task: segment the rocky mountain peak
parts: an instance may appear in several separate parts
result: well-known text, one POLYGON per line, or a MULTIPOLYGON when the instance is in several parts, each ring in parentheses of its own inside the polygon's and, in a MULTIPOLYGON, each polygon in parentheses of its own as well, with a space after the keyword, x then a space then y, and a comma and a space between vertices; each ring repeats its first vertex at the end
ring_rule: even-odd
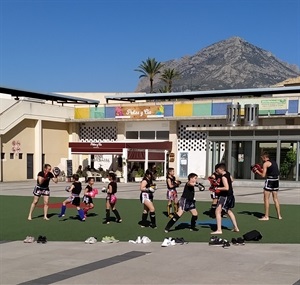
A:
MULTIPOLYGON (((246 88, 269 87, 288 78, 295 77, 300 75, 299 67, 284 62, 278 59, 270 52, 256 46, 237 36, 228 39, 220 41, 202 49, 194 55, 190 56, 184 56, 179 59, 170 60, 163 63, 165 68, 173 68, 181 74, 180 78, 173 81, 173 92, 177 92, 189 90, 194 91, 203 90, 239 89, 246 88)), ((138 85, 136 91, 141 92, 149 92, 149 82, 148 78, 142 78, 138 85)), ((159 92, 158 90, 164 86, 164 84, 157 75, 154 81, 154 88, 155 92, 159 92)))

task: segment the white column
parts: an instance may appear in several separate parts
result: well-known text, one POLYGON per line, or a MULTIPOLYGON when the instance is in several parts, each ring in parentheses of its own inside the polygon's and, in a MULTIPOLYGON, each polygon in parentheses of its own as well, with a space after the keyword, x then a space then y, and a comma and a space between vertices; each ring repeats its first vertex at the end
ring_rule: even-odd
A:
MULTIPOLYGON (((34 176, 40 171, 41 171, 43 167, 42 164, 42 159, 43 149, 42 145, 43 141, 42 134, 42 122, 41 120, 37 120, 34 131, 35 135, 35 140, 34 138, 35 143, 34 150, 34 167, 33 165, 34 172, 34 176)), ((47 161, 47 156, 45 162, 45 163, 49 163, 47 161)))
POLYGON ((145 149, 145 157, 144 170, 146 171, 148 168, 148 158, 149 150, 147 149, 145 149))
POLYGON ((166 149, 164 152, 164 162, 165 160, 164 167, 164 171, 163 176, 167 177, 166 176, 167 172, 167 161, 168 163, 167 159, 168 157, 167 156, 168 152, 166 149))
POLYGON ((128 150, 127 148, 123 148, 122 159, 122 171, 125 184, 126 183, 128 182, 128 167, 127 163, 128 157, 128 150))

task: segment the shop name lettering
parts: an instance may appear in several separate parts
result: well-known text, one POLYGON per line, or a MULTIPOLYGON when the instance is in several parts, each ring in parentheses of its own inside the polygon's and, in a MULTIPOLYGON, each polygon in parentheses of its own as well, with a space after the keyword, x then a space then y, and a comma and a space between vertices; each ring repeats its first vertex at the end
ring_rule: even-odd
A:
POLYGON ((98 148, 103 145, 99 142, 97 143, 91 142, 90 145, 91 146, 94 148, 98 148))
POLYGON ((129 109, 126 111, 126 115, 129 116, 139 116, 141 117, 145 115, 151 115, 152 113, 150 109, 139 110, 133 109, 129 109))

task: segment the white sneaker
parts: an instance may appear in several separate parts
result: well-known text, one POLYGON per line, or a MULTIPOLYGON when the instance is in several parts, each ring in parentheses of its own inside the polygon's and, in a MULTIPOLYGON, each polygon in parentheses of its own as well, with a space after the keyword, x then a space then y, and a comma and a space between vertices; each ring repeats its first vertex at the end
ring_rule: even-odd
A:
POLYGON ((138 244, 142 243, 142 240, 140 236, 139 235, 136 241, 137 245, 138 244))
POLYGON ((171 243, 169 239, 167 238, 166 237, 161 245, 161 247, 168 247, 171 243))
POLYGON ((86 239, 85 242, 87 244, 89 244, 91 239, 91 237, 90 237, 86 239))
POLYGON ((93 244, 97 243, 97 239, 95 237, 91 237, 89 243, 89 244, 93 244))
POLYGON ((141 240, 142 243, 144 244, 151 243, 151 241, 147 236, 143 236, 141 240))
POLYGON ((170 245, 173 246, 177 245, 176 244, 176 243, 174 239, 170 241, 170 245))

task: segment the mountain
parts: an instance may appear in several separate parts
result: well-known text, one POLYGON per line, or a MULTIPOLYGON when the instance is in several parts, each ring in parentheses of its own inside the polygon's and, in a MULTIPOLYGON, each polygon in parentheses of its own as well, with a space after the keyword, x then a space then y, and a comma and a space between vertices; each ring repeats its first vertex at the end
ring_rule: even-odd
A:
MULTIPOLYGON (((269 87, 289 78, 300 76, 299 66, 289 64, 278 59, 270 52, 253 45, 239 37, 232 37, 230 38, 213 44, 201 50, 194 55, 190 56, 185 56, 179 59, 170 60, 166 62, 162 62, 165 68, 173 68, 181 74, 180 78, 174 79, 172 91, 175 92, 188 91, 239 89, 250 88, 269 87)), ((136 92, 149 92, 150 86, 148 78, 142 78, 137 85, 136 92)), ((159 93, 159 89, 166 84, 159 79, 160 75, 156 75, 154 79, 154 91, 159 93)))

